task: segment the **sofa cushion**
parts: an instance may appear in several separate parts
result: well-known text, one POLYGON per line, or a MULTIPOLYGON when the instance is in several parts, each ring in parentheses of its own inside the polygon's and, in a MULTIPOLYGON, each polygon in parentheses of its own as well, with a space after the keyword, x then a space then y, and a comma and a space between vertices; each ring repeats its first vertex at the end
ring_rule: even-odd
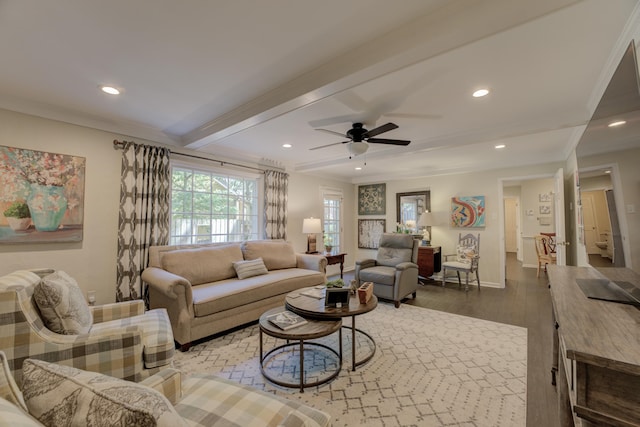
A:
POLYGON ((394 266, 402 262, 411 262, 413 254, 414 240, 412 235, 401 234, 385 233, 380 239, 376 260, 378 265, 390 266, 394 266))
POLYGON ((269 271, 290 268, 295 268, 298 264, 293 246, 289 243, 282 240, 257 240, 255 241, 247 241, 242 243, 242 251, 245 260, 253 260, 258 258, 262 258, 266 267, 269 271))
POLYGON ((373 267, 364 269, 359 272, 359 277, 362 282, 373 282, 377 284, 381 284, 386 285, 393 286, 395 282, 395 275, 396 271, 395 267, 381 266, 377 266, 373 267))
POLYGON ((258 258, 254 260, 239 261, 232 263, 239 279, 244 279, 255 276, 266 274, 268 273, 268 271, 262 259, 263 258, 258 258))
POLYGON ((0 398, 0 424, 4 426, 23 427, 41 427, 41 424, 27 413, 12 403, 4 399, 0 398))
MULTIPOLYGON (((14 404, 22 410, 27 412, 27 408, 24 402, 22 394, 17 385, 14 379, 10 369, 6 355, 3 351, 0 351, 0 398, 4 399, 10 403, 14 404)), ((2 419, 1 415, 0 419, 2 419)))
POLYGON ((317 409, 312 408, 292 399, 285 399, 229 380, 206 374, 192 374, 183 382, 184 398, 176 405, 176 409, 182 417, 193 425, 204 426, 218 425, 231 427, 248 426, 276 426, 283 422, 294 411, 305 416, 305 424, 291 424, 296 418, 288 418, 289 426, 296 425, 297 427, 310 426, 330 426, 330 415, 317 409))
POLYGON ((63 271, 58 271, 44 277, 35 287, 33 296, 44 322, 48 329, 59 334, 72 335, 84 334, 88 333, 92 325, 93 320, 90 308, 84 298, 83 294, 76 281, 63 271))
POLYGON ((143 315, 132 316, 100 323, 96 323, 92 328, 90 333, 92 337, 111 334, 116 330, 131 327, 138 327, 142 329, 142 333, 143 359, 145 368, 149 369, 164 366, 170 364, 173 359, 175 351, 175 345, 170 321, 166 308, 148 310, 143 315))
POLYGON ((162 268, 174 274, 184 277, 193 285, 197 285, 235 277, 236 273, 233 266, 234 262, 243 260, 243 255, 239 244, 231 244, 227 245, 170 251, 164 254, 162 258, 162 268))
POLYGON ((104 375, 28 358, 23 365, 23 393, 30 414, 46 426, 92 426, 113 425, 186 426, 185 422, 165 397, 160 393, 148 387, 104 375))
POLYGON ((325 280, 324 274, 317 271, 295 268, 270 271, 264 275, 256 276, 242 280, 232 279, 192 287, 193 300, 195 316, 200 317, 240 307, 278 295, 282 295, 283 299, 285 294, 297 289, 323 284, 325 280))

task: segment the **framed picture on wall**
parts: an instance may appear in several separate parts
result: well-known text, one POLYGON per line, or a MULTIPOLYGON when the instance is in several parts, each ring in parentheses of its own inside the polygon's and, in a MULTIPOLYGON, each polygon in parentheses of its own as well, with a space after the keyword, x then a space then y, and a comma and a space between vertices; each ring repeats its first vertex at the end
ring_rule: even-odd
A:
POLYGON ((69 155, 4 146, 0 146, 0 213, 0 243, 27 243, 78 242, 83 240, 84 181, 85 173, 85 158, 69 155))
POLYGON ((364 185, 358 186, 358 215, 384 215, 386 212, 386 184, 371 184, 369 185, 364 185))
POLYGON ((380 238, 385 231, 386 221, 385 219, 358 219, 358 248, 367 249, 377 249, 379 246, 379 242, 380 238))
POLYGON ((551 202, 552 197, 551 193, 540 193, 539 196, 539 202, 551 202))
POLYGON ((453 227, 485 227, 485 196, 471 196, 469 197, 453 197, 451 201, 451 208, 450 225, 453 227))

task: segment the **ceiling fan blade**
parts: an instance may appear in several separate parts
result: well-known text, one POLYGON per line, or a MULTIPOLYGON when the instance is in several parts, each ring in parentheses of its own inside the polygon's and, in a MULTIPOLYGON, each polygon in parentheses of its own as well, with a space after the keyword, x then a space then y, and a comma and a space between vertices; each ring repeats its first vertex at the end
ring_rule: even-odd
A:
POLYGON ((374 138, 371 138, 367 139, 368 144, 369 143, 376 143, 394 145, 405 146, 409 145, 411 141, 407 140, 388 139, 374 138))
POLYGON ((349 115, 344 115, 315 120, 309 121, 308 123, 311 127, 316 128, 323 126, 327 126, 332 125, 344 123, 352 123, 360 120, 362 115, 363 114, 347 114, 349 115))
POLYGON ((336 145, 338 145, 350 142, 352 141, 341 141, 343 142, 339 142, 325 145, 311 148, 309 149, 310 151, 324 148, 336 145))
POLYGON ((385 113, 384 116, 389 117, 403 118, 418 119, 440 119, 444 116, 436 114, 423 114, 403 113, 385 113))
POLYGON ((314 130, 323 132, 328 133, 339 136, 343 138, 345 137, 345 134, 333 131, 326 129, 314 129, 314 130))
POLYGON ((380 126, 371 130, 370 130, 363 135, 363 137, 367 138, 375 136, 385 132, 387 132, 398 128, 398 125, 390 122, 388 123, 380 126))

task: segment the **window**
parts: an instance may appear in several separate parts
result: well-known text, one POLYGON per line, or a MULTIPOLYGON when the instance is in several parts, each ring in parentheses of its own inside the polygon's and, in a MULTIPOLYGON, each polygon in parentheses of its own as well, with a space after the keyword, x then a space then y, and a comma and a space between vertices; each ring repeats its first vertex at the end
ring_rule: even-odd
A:
POLYGON ((259 215, 259 179, 254 176, 233 176, 213 170, 197 169, 187 166, 177 165, 172 167, 171 215, 170 244, 188 244, 247 240, 258 239, 260 234, 259 215))
POLYGON ((328 246, 332 246, 332 252, 337 253, 341 252, 342 218, 342 203, 343 199, 342 192, 338 190, 323 190, 323 216, 324 244, 328 246))

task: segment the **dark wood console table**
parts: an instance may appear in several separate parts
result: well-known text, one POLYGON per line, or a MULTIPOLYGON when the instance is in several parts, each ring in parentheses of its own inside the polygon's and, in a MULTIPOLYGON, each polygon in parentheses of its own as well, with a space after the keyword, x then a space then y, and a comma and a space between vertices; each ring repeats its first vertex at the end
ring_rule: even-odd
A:
POLYGON ((418 253, 417 262, 419 270, 419 276, 425 278, 429 278, 436 272, 440 272, 441 268, 441 246, 418 246, 418 253))
POLYGON ((340 277, 342 280, 343 276, 344 260, 346 255, 348 254, 344 253, 340 253, 336 254, 326 253, 324 255, 327 260, 327 265, 340 264, 340 277))
POLYGON ((640 275, 626 268, 607 268, 600 271, 590 267, 576 267, 549 265, 548 269, 554 317, 554 357, 553 380, 557 385, 561 426, 593 426, 597 425, 640 426, 640 309, 630 305, 587 298, 578 285, 578 281, 608 279, 615 282, 629 282, 639 286, 640 275))

